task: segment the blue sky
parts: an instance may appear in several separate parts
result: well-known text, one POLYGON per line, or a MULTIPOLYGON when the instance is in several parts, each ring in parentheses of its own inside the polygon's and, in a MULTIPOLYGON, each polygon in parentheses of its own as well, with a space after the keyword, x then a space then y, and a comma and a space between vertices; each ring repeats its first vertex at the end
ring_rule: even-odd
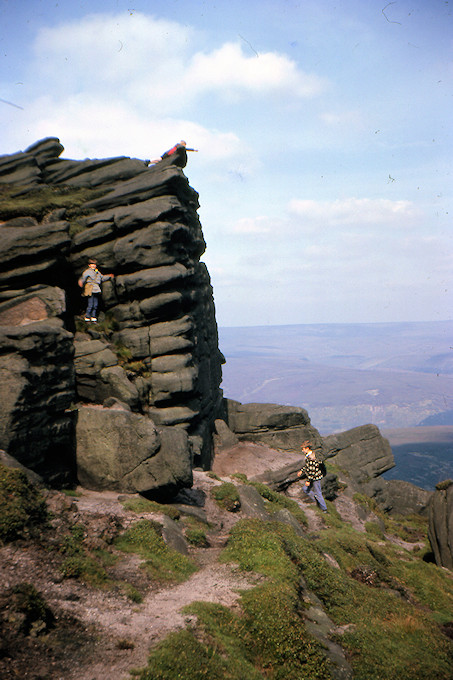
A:
POLYGON ((218 324, 224 326, 306 323, 420 321, 451 319, 453 306, 452 187, 453 3, 439 0, 394 1, 358 0, 257 1, 139 0, 0 0, 0 154, 14 153, 47 136, 58 136, 65 148, 62 157, 79 159, 125 155, 151 160, 183 137, 200 152, 190 155, 186 173, 192 186, 200 193, 200 217, 208 247, 204 257, 212 279, 218 324))

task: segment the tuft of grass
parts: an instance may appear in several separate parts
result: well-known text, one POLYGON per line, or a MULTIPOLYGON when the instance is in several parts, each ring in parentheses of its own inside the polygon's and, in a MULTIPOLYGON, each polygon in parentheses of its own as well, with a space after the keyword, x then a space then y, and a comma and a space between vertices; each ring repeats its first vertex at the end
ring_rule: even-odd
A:
POLYGON ((125 370, 135 374, 140 375, 146 378, 150 376, 150 372, 144 361, 138 360, 140 361, 132 361, 123 363, 122 365, 125 370))
POLYGON ((136 604, 141 604, 143 601, 143 595, 131 584, 125 582, 119 585, 127 598, 136 604))
POLYGON ((271 512, 275 512, 281 509, 286 509, 290 511, 298 522, 305 527, 309 525, 305 514, 303 511, 295 501, 280 493, 272 490, 265 484, 257 482, 249 482, 268 503, 267 509, 271 512))
MULTIPOLYGON (((81 497, 82 495, 82 493, 74 489, 63 489, 61 490, 63 494, 69 497, 81 497)), ((73 410, 75 410, 75 406, 74 404, 73 410)))
POLYGON ((158 582, 182 582, 198 569, 190 559, 167 546, 161 535, 161 527, 158 523, 147 520, 140 520, 129 528, 115 540, 115 547, 121 551, 135 553, 144 559, 143 567, 152 579, 158 582))
POLYGON ((365 531, 369 534, 373 536, 382 540, 386 539, 385 538, 384 533, 381 527, 375 522, 369 521, 371 522, 365 522, 365 531))
POLYGON ((130 349, 121 342, 116 342, 113 349, 118 358, 118 363, 121 365, 128 363, 132 360, 132 353, 130 349))
POLYGON ((206 534, 204 530, 200 528, 190 528, 186 530, 185 536, 188 542, 192 545, 198 547, 207 548, 209 547, 209 543, 207 539, 206 534))
MULTIPOLYGON (((171 634, 151 652, 147 668, 133 675, 141 680, 206 680, 222 680, 227 677, 233 680, 241 680, 240 676, 227 674, 228 663, 222 657, 221 651, 207 643, 198 640, 190 630, 183 630, 171 634)), ((253 676, 241 676, 248 677, 252 680, 253 676)))
POLYGON ((161 504, 155 501, 152 501, 142 497, 137 498, 133 498, 122 502, 123 507, 127 510, 134 512, 138 514, 145 513, 159 513, 164 514, 175 520, 179 520, 181 515, 179 510, 169 505, 161 504))
POLYGON ((240 482, 245 484, 248 483, 248 479, 246 475, 242 473, 235 473, 231 475, 232 478, 237 480, 240 482))
POLYGON ((208 471, 207 474, 208 477, 217 481, 221 481, 221 479, 218 475, 211 471, 208 471))
POLYGON ((69 578, 80 579, 96 587, 101 587, 111 584, 106 571, 102 562, 102 555, 98 553, 97 558, 86 550, 83 544, 85 533, 84 527, 80 524, 76 524, 71 527, 69 534, 63 538, 60 547, 60 552, 65 556, 63 562, 60 566, 60 570, 64 578, 69 578))
POLYGON ((402 517, 397 516, 393 517, 386 516, 384 520, 386 533, 392 536, 398 537, 407 542, 418 542, 427 540, 428 528, 428 518, 416 514, 402 517))
POLYGON ((55 619, 54 615, 42 596, 31 583, 24 582, 18 584, 11 589, 8 607, 10 614, 10 623, 18 625, 18 629, 25 635, 31 634, 35 636, 46 632, 54 625, 55 619))
POLYGON ((0 464, 0 542, 8 542, 32 534, 47 524, 48 514, 46 504, 41 492, 32 484, 21 470, 10 468, 0 464))
POLYGON ((241 506, 240 501, 239 494, 234 484, 230 482, 225 482, 211 489, 211 494, 220 507, 230 512, 234 512, 239 510, 241 506))
POLYGON ((442 491, 447 489, 453 484, 453 480, 449 479, 443 481, 438 483, 435 488, 438 490, 442 491))

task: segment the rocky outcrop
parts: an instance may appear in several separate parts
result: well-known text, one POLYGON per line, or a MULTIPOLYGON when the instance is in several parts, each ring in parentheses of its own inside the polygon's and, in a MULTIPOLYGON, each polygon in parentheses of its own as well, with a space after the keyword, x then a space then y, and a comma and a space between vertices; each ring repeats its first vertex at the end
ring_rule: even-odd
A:
POLYGON ((437 485, 429 506, 429 522, 428 535, 437 565, 453 570, 453 480, 447 480, 437 485))
POLYGON ((343 474, 344 480, 353 491, 365 494, 373 498, 384 511, 390 514, 397 515, 417 514, 426 515, 432 493, 407 482, 398 480, 385 480, 380 475, 394 467, 395 463, 393 453, 387 439, 383 438, 378 428, 373 425, 365 425, 337 434, 328 436, 323 438, 323 453, 343 474))
POLYGON ((323 438, 323 453, 326 458, 331 458, 333 463, 346 472, 349 477, 356 483, 363 484, 389 470, 395 466, 393 454, 388 441, 381 435, 379 429, 375 426, 370 424, 351 429, 341 433, 328 436, 323 438))
POLYGON ((322 441, 318 431, 312 426, 307 412, 304 408, 271 404, 252 403, 242 404, 234 400, 224 399, 225 419, 231 431, 237 436, 239 440, 257 442, 277 449, 288 450, 298 450, 303 440, 309 440, 315 450, 322 448, 322 441))
POLYGON ((408 482, 400 480, 388 480, 380 478, 376 478, 364 485, 364 492, 375 500, 384 511, 394 515, 420 514, 426 516, 428 512, 429 503, 433 493, 408 482))
MULTIPOLYGON (((102 405, 105 400, 117 399, 158 428, 176 427, 185 441, 184 467, 194 454, 197 465, 209 467, 212 457, 211 435, 221 402, 221 364, 211 284, 205 265, 199 261, 205 245, 197 213, 198 197, 182 171, 187 159, 184 149, 150 168, 147 161, 122 157, 79 161, 59 159, 63 148, 57 138, 48 138, 19 153, 0 157, 0 358, 2 379, 0 389, 0 447, 48 479, 54 475, 54 461, 70 475, 75 468, 76 423, 67 409, 81 403, 102 405), (96 258, 103 273, 114 273, 114 279, 103 284, 103 304, 97 327, 83 322, 84 303, 76 282, 90 258, 96 258), (31 436, 38 444, 30 446, 31 436)), ((161 476, 156 469, 153 485, 166 487, 189 484, 187 473, 161 476)), ((159 460, 152 450, 149 457, 159 460)))

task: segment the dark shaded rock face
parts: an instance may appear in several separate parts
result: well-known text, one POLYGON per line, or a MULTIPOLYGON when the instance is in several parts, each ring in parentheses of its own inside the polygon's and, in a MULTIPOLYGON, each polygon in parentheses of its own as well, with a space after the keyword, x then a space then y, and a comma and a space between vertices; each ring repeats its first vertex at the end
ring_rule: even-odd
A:
POLYGON ((26 466, 51 482, 60 483, 71 478, 75 469, 73 438, 74 422, 72 413, 68 410, 75 397, 74 371, 72 362, 73 352, 73 335, 64 329, 62 321, 56 317, 44 321, 37 321, 25 326, 0 326, 0 447, 26 466))
MULTIPOLYGON (((0 158, 0 447, 48 480, 70 476, 75 468, 75 419, 67 409, 81 402, 100 405, 112 397, 125 404, 134 413, 160 427, 174 426, 184 432, 184 452, 179 473, 172 464, 172 475, 154 472, 153 488, 188 484, 187 460, 208 468, 211 462, 211 435, 221 402, 221 363, 210 277, 200 258, 205 245, 197 213, 198 197, 182 171, 187 157, 181 153, 148 168, 148 162, 129 158, 75 161, 58 158, 63 149, 58 139, 52 138, 39 142, 23 152, 0 158), (99 326, 82 322, 85 303, 76 282, 90 258, 96 258, 102 273, 114 273, 114 279, 104 283, 99 326)), ((149 457, 159 459, 154 449, 149 457)))
POLYGON ((437 565, 453 570, 453 480, 448 480, 437 485, 429 506, 429 522, 428 535, 437 565))

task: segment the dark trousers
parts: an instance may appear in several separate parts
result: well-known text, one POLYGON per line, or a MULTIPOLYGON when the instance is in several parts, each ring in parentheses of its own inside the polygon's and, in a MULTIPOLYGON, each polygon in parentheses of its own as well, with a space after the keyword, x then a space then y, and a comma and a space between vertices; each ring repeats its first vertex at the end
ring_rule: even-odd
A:
POLYGON ((97 318, 97 315, 99 303, 99 294, 93 294, 88 297, 86 313, 85 316, 88 318, 97 318))

